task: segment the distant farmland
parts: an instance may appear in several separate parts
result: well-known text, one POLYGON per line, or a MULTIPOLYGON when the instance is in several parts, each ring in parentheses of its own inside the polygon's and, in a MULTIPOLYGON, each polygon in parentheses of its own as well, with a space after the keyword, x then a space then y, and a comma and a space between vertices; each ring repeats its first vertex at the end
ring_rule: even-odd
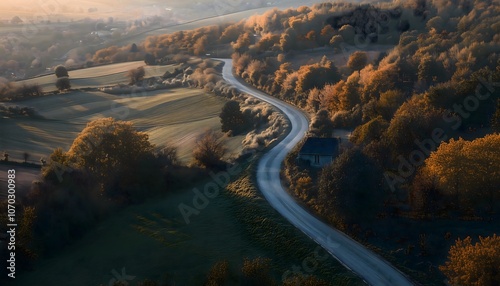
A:
MULTIPOLYGON (((2 138, 0 142, 0 151, 7 151, 13 160, 22 160, 22 154, 28 151, 32 160, 36 161, 43 157, 47 157, 55 148, 60 147, 67 150, 76 136, 85 126, 88 121, 103 117, 112 117, 119 119, 132 121, 139 130, 147 132, 150 136, 150 140, 159 147, 169 142, 179 147, 179 154, 184 162, 191 160, 191 152, 196 138, 200 133, 209 128, 220 128, 219 113, 226 99, 206 94, 203 90, 182 88, 169 90, 150 92, 142 96, 138 95, 134 97, 110 95, 102 92, 74 92, 67 94, 50 96, 23 101, 22 105, 30 106, 36 108, 40 118, 1 118, 2 138)), ((229 140, 230 152, 238 152, 240 148, 242 137, 234 137, 229 140)))
MULTIPOLYGON (((153 77, 162 76, 167 71, 173 71, 176 65, 156 66, 146 66, 144 61, 137 61, 133 62, 127 62, 82 69, 69 71, 69 75, 72 87, 73 88, 77 88, 98 87, 123 83, 124 84, 128 83, 128 78, 125 76, 128 70, 143 66, 145 70, 145 77, 153 77)), ((55 84, 57 77, 53 74, 35 78, 19 81, 20 84, 32 84, 37 83, 47 92, 56 91, 55 84)))

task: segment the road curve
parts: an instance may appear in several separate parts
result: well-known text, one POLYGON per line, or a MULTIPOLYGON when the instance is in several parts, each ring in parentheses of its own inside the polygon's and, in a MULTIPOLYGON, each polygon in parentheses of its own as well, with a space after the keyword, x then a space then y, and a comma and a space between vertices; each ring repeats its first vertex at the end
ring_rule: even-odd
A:
POLYGON ((248 87, 241 83, 232 74, 232 59, 216 59, 224 62, 223 73, 223 78, 241 91, 271 104, 283 112, 290 122, 291 126, 291 131, 283 140, 268 152, 262 156, 258 164, 257 173, 257 179, 258 187, 272 207, 294 225, 329 252, 332 256, 371 285, 397 286, 414 285, 408 278, 379 256, 339 231, 332 228, 309 213, 296 202, 287 192, 281 184, 280 175, 281 165, 287 155, 292 149, 305 135, 308 129, 308 121, 301 111, 292 106, 255 89, 248 87))

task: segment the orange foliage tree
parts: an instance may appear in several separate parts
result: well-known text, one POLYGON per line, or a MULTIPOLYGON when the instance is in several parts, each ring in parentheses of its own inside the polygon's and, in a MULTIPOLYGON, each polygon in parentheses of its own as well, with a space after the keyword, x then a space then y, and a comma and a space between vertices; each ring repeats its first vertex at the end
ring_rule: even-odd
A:
POLYGON ((448 261, 439 269, 448 277, 450 285, 466 285, 483 286, 498 285, 500 282, 500 272, 498 268, 500 264, 500 237, 495 234, 491 237, 480 237, 478 242, 473 245, 470 236, 463 240, 457 239, 456 244, 450 247, 448 261))
POLYGON ((436 151, 431 153, 430 157, 425 160, 425 166, 423 172, 436 175, 438 186, 446 195, 452 196, 461 207, 471 207, 475 208, 483 204, 487 206, 491 210, 495 202, 499 200, 500 170, 500 134, 493 134, 471 141, 467 141, 462 139, 456 140, 451 140, 447 143, 442 143, 436 151))

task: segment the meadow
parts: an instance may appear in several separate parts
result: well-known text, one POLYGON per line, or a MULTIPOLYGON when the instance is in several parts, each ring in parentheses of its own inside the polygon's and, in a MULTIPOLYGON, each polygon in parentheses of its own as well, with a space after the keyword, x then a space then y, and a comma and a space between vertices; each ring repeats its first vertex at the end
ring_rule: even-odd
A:
MULTIPOLYGON (((109 65, 99 66, 84 69, 72 70, 68 72, 72 88, 75 89, 90 88, 94 88, 119 84, 126 84, 130 81, 126 76, 128 70, 134 69, 142 66, 145 70, 145 77, 158 77, 163 75, 167 71, 173 71, 176 66, 174 65, 156 66, 145 66, 144 61, 134 61, 109 65)), ((17 82, 20 84, 39 84, 45 92, 53 92, 57 90, 55 83, 57 79, 54 74, 50 74, 17 82)))
MULTIPOLYGON (((318 248, 315 243, 280 216, 272 209, 253 185, 250 178, 252 165, 242 164, 239 179, 230 184, 209 202, 205 208, 201 209, 199 214, 189 216, 190 222, 186 224, 178 208, 181 203, 193 206, 194 193, 187 185, 185 190, 172 193, 164 198, 157 198, 146 203, 125 208, 101 222, 72 244, 61 251, 40 259, 36 262, 32 271, 23 272, 16 281, 21 285, 71 285, 75 286, 102 285, 109 285, 109 281, 125 274, 129 276, 129 285, 134 285, 146 279, 161 281, 163 285, 204 285, 207 274, 214 263, 224 260, 228 261, 231 274, 236 276, 245 259, 264 257, 272 260, 272 267, 269 272, 277 282, 281 282, 284 274, 299 267, 299 273, 315 275, 340 286, 365 285, 361 280, 331 257, 320 260, 313 260, 314 267, 303 266, 305 261, 311 262, 318 248)), ((206 182, 200 182, 194 186, 202 190, 206 182)), ((234 280, 228 285, 237 285, 234 280)))
MULTIPOLYGON (((177 88, 177 89, 157 91, 125 96, 107 94, 102 92, 87 92, 79 91, 27 100, 22 102, 22 105, 36 108, 38 115, 33 118, 22 117, 12 118, 2 118, 1 126, 3 134, 1 148, 9 153, 12 160, 21 160, 23 152, 28 152, 33 160, 37 160, 42 157, 47 158, 55 148, 60 147, 66 150, 70 147, 72 142, 89 121, 104 117, 112 117, 122 120, 132 121, 136 128, 149 134, 151 142, 160 148, 167 142, 178 147, 179 157, 185 163, 190 161, 192 152, 197 136, 207 129, 213 129, 220 130, 220 122, 219 115, 222 107, 226 100, 220 97, 210 95, 199 89, 177 88)), ((240 149, 242 136, 228 138, 229 153, 238 153, 240 149)))
POLYGON ((172 194, 166 199, 127 208, 99 224, 84 236, 62 252, 50 258, 40 260, 35 266, 36 271, 23 273, 18 279, 19 285, 72 285, 76 286, 105 285, 114 277, 111 271, 115 270, 121 274, 124 267, 126 274, 136 277, 130 282, 131 286, 145 279, 166 280, 172 285, 201 285, 212 264, 219 260, 226 259, 232 264, 239 265, 244 257, 252 257, 263 256, 263 252, 252 244, 245 234, 244 229, 232 216, 228 215, 228 209, 232 203, 228 198, 218 197, 198 216, 193 216, 190 224, 186 225, 177 207, 180 202, 190 203, 194 194, 186 191, 181 193, 172 194))

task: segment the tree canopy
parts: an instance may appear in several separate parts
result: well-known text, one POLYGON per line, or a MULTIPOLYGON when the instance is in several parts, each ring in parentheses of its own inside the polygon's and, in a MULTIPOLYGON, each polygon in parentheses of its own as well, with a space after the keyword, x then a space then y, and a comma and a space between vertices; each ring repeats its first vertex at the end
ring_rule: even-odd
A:
POLYGON ((70 76, 69 75, 67 69, 62 65, 60 65, 55 68, 55 74, 57 78, 66 77, 70 76))
POLYGON ((132 69, 128 71, 126 75, 129 79, 130 80, 129 84, 132 85, 136 84, 143 80, 145 75, 145 71, 144 67, 137 67, 139 68, 132 69))
POLYGON ((368 58, 366 52, 358 51, 356 51, 350 55, 347 65, 349 68, 355 71, 358 71, 365 67, 368 62, 368 58))
POLYGON ((224 132, 228 132, 230 131, 234 134, 238 134, 242 132, 248 128, 249 122, 245 116, 241 111, 239 102, 232 100, 225 103, 220 114, 220 120, 222 125, 220 129, 224 132))
POLYGON ((320 180, 319 198, 325 205, 325 209, 331 220, 339 226, 346 223, 359 223, 365 220, 370 220, 375 218, 382 205, 385 198, 385 193, 381 185, 380 179, 382 176, 380 171, 372 161, 357 148, 346 151, 343 153, 330 165, 323 169, 320 180))
POLYGON ((84 169, 94 176, 99 182, 103 183, 107 182, 107 178, 111 178, 115 175, 133 175, 138 166, 139 162, 153 152, 153 146, 148 140, 148 136, 146 133, 137 131, 133 126, 131 122, 121 121, 116 121, 112 118, 103 118, 89 122, 75 140, 67 153, 70 162, 78 168, 84 169))
POLYGON ((458 204, 464 208, 471 207, 476 207, 482 204, 489 206, 500 199, 500 193, 497 188, 500 184, 500 134, 491 134, 481 138, 471 141, 467 141, 463 139, 456 140, 452 139, 446 143, 442 143, 436 151, 431 153, 429 158, 425 159, 425 166, 423 171, 428 174, 432 174, 436 176, 438 186, 444 193, 454 198, 458 204))
POLYGON ((458 239, 455 244, 450 248, 449 253, 448 260, 440 269, 447 277, 451 285, 465 285, 486 286, 497 285, 500 281, 500 271, 498 271, 500 263, 500 237, 495 234, 493 236, 487 237, 479 237, 479 241, 473 245, 471 237, 468 237, 463 240, 458 239))
POLYGON ((195 148, 193 151, 193 155, 194 159, 197 164, 205 167, 211 169, 222 169, 224 164, 222 159, 226 152, 226 149, 218 134, 212 130, 209 130, 201 135, 197 140, 195 148))
POLYGON ((58 78, 55 84, 57 89, 60 91, 68 90, 71 89, 71 85, 70 81, 68 77, 60 77, 62 78, 58 78))

